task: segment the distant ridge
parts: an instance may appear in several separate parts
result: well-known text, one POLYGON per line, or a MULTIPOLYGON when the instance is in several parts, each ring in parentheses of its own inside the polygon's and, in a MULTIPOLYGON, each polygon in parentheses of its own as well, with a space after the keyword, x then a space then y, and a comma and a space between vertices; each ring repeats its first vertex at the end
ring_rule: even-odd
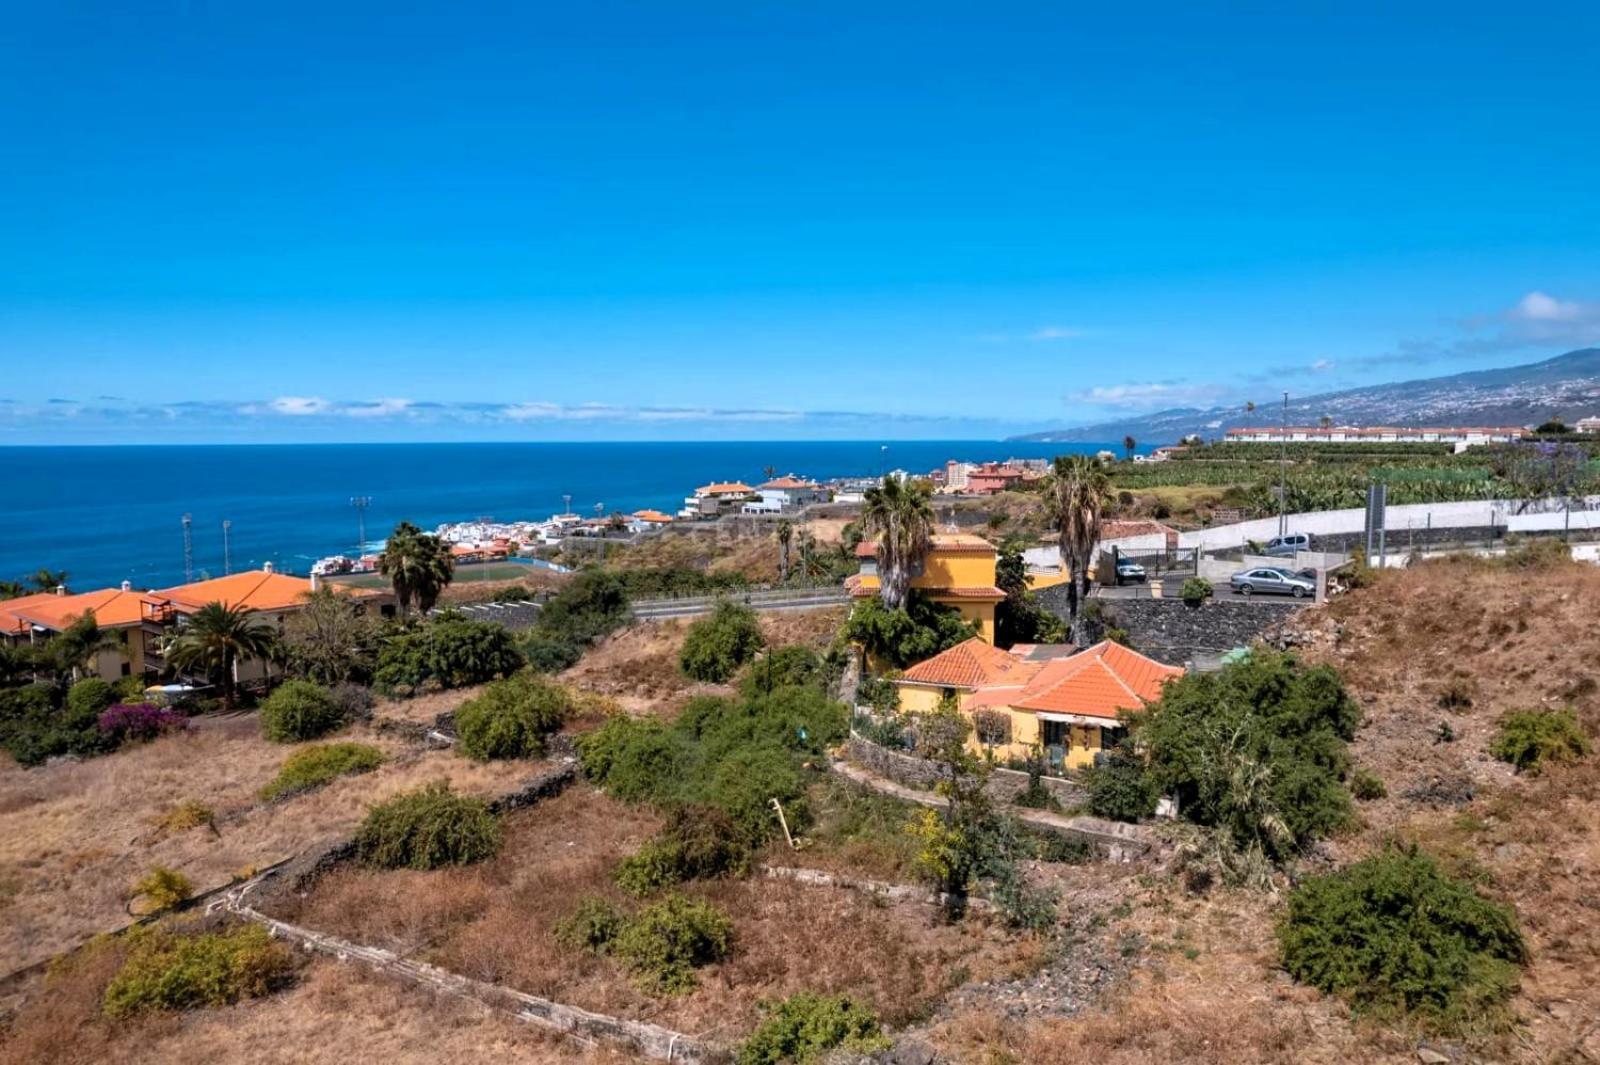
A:
MULTIPOLYGON (((1289 399, 1289 422, 1308 425, 1327 415, 1337 424, 1372 425, 1533 425, 1558 415, 1570 422, 1600 413, 1600 348, 1584 348, 1531 364, 1392 383, 1289 399)), ((1238 407, 1171 409, 1148 415, 1014 437, 1018 440, 1057 442, 1089 442, 1115 440, 1131 435, 1142 444, 1171 444, 1190 434, 1219 438, 1227 428, 1253 424, 1277 425, 1282 415, 1280 404, 1263 403, 1251 414, 1238 407)))

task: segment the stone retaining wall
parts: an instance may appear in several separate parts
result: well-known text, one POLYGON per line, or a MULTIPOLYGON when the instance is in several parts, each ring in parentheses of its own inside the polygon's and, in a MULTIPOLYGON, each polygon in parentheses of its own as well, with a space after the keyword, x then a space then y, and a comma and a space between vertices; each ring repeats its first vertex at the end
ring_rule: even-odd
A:
POLYGON ((1194 609, 1178 599, 1130 598, 1098 598, 1104 624, 1127 631, 1129 647, 1166 664, 1181 665, 1254 642, 1267 629, 1281 622, 1289 614, 1309 604, 1291 600, 1271 601, 1258 598, 1245 603, 1217 597, 1194 609))
MULTIPOLYGON (((940 778, 939 766, 913 755, 888 749, 852 733, 848 747, 850 760, 879 775, 908 786, 931 791, 940 778)), ((995 801, 1009 804, 1028 787, 1028 773, 997 767, 990 774, 986 790, 995 801)), ((1043 785, 1057 801, 1066 807, 1079 806, 1086 798, 1086 790, 1080 785, 1065 778, 1046 776, 1041 778, 1043 785)))

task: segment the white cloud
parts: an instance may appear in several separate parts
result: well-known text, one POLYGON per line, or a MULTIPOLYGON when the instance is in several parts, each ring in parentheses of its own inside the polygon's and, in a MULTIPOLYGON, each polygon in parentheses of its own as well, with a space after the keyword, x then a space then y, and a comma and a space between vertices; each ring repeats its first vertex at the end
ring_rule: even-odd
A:
POLYGON ((1225 391, 1218 385, 1210 383, 1160 382, 1137 382, 1105 386, 1096 386, 1070 394, 1068 401, 1094 405, 1151 408, 1170 406, 1187 406, 1214 402, 1225 391))
POLYGON ((306 416, 326 413, 330 406, 328 401, 319 397, 306 397, 286 396, 273 399, 268 405, 270 409, 279 414, 291 416, 306 416))
POLYGON ((1310 367, 1311 372, 1316 373, 1323 373, 1328 372, 1335 368, 1335 364, 1333 360, 1322 358, 1314 361, 1310 367))
POLYGON ((1600 317, 1600 306, 1586 306, 1578 302, 1560 300, 1539 291, 1533 291, 1524 296, 1506 316, 1515 321, 1540 322, 1575 322, 1600 317))
POLYGON ((1021 333, 991 333, 978 335, 974 339, 982 343, 1011 343, 1020 341, 1033 342, 1043 342, 1075 339, 1087 335, 1087 331, 1081 328, 1057 325, 1046 325, 1021 333))
POLYGON ((369 402, 346 404, 340 408, 340 413, 353 417, 363 418, 376 417, 388 417, 406 414, 413 405, 413 400, 396 398, 384 398, 369 402))

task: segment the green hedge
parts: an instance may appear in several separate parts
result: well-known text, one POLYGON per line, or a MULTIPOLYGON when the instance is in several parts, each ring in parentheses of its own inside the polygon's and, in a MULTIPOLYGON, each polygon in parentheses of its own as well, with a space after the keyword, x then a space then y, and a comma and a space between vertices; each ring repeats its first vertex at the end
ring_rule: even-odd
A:
POLYGON ((531 673, 522 673, 488 684, 481 694, 463 705, 456 713, 455 724, 462 752, 476 760, 524 758, 542 756, 547 736, 559 730, 571 710, 571 699, 566 689, 531 673))
POLYGON ((327 689, 311 681, 295 679, 287 681, 271 693, 262 705, 260 712, 260 722, 263 735, 270 740, 283 743, 299 742, 316 739, 342 726, 345 722, 344 712, 327 689))
POLYGON ((501 843, 501 826, 482 800, 455 795, 443 781, 396 797, 371 808, 355 836, 356 855, 363 863, 382 868, 408 868, 422 870, 470 864, 496 856, 501 843))

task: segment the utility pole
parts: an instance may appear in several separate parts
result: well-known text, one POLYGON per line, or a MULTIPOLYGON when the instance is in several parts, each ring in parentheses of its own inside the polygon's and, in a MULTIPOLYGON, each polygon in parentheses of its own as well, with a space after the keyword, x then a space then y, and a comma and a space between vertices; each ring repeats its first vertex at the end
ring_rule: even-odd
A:
POLYGON ((184 561, 185 583, 193 583, 192 515, 186 512, 182 517, 183 551, 184 561))
POLYGON ((1278 532, 1280 537, 1286 534, 1286 490, 1288 401, 1289 393, 1285 390, 1283 397, 1281 436, 1280 485, 1280 519, 1278 532))
POLYGON ((350 505, 356 510, 358 521, 358 557, 366 553, 366 542, 364 516, 371 501, 371 497, 357 496, 350 499, 350 505))
POLYGON ((224 558, 224 575, 231 574, 231 562, 230 539, 231 520, 225 519, 222 522, 222 527, 224 558))

